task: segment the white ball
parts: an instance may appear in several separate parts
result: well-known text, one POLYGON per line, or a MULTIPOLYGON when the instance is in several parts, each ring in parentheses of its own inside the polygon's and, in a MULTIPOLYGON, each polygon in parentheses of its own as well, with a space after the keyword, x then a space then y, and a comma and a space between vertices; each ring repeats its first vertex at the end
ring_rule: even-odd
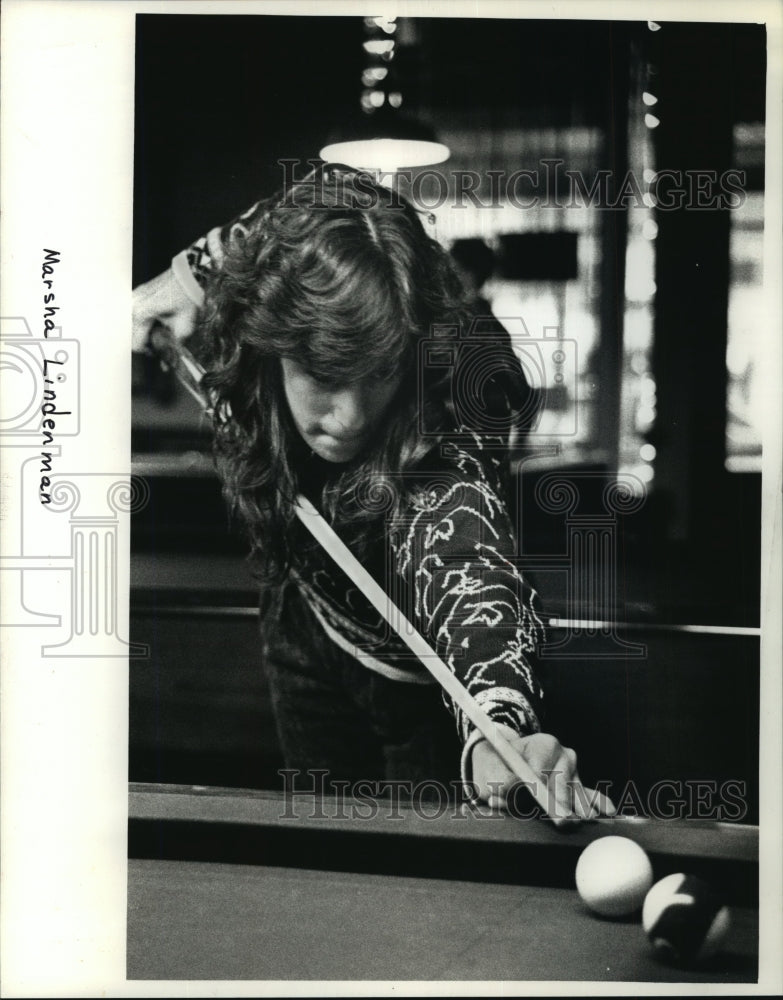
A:
POLYGON ((653 882, 652 866, 646 852, 636 843, 628 838, 617 836, 605 836, 594 841, 586 847, 580 856, 576 868, 576 887, 583 902, 595 912, 603 916, 615 917, 629 915, 640 908, 653 882))

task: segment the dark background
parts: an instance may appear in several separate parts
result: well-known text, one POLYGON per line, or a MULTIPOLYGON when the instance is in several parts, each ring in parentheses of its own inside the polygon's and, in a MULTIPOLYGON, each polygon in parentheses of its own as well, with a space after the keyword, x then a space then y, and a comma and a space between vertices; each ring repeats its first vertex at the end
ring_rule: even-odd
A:
MULTIPOLYGON (((153 277, 168 266, 171 256, 209 228, 223 223, 281 185, 282 175, 277 159, 314 157, 339 122, 356 113, 361 85, 363 28, 360 17, 141 15, 137 16, 133 285, 153 277)), ((405 82, 405 102, 437 126, 467 119, 486 135, 501 127, 556 127, 594 125, 622 132, 629 46, 645 34, 645 25, 632 23, 437 18, 416 20, 419 44, 400 48, 396 59, 405 82)), ((662 83, 670 81, 675 96, 666 113, 673 144, 682 144, 692 135, 699 146, 716 124, 720 135, 734 121, 764 121, 766 61, 763 25, 668 24, 657 54, 662 83), (706 115, 709 128, 699 126, 706 115)), ((705 156, 697 166, 708 169, 705 156)))
MULTIPOLYGON (((586 655, 541 665, 550 700, 550 729, 579 752, 583 777, 649 785, 659 780, 745 780, 752 818, 757 811, 758 637, 682 633, 669 626, 695 625, 745 630, 759 625, 760 475, 725 470, 726 370, 726 305, 729 277, 728 212, 658 212, 654 363, 658 392, 656 486, 640 512, 619 517, 616 620, 636 627, 623 636, 647 647, 644 657, 586 655)), ((210 227, 224 222, 281 184, 279 157, 312 158, 335 126, 357 108, 363 59, 361 18, 142 15, 137 18, 134 284, 165 270, 173 254, 210 227)), ((258 673, 254 586, 242 562, 243 543, 227 522, 217 481, 201 466, 191 475, 167 472, 163 458, 150 473, 149 457, 206 449, 206 435, 135 423, 132 443, 138 471, 151 482, 150 502, 133 522, 132 641, 148 643, 151 656, 131 664, 131 778, 251 786, 271 784, 279 760, 264 684, 258 673)), ((418 43, 399 50, 399 72, 406 75, 406 104, 439 127, 474 125, 478 142, 498 128, 596 125, 607 132, 606 163, 619 169, 627 156, 628 76, 642 44, 654 46, 663 116, 656 137, 658 159, 669 168, 726 170, 733 163, 732 132, 735 122, 764 120, 765 44, 763 25, 669 25, 649 44, 644 24, 424 19, 417 20, 418 43)), ((606 261, 602 315, 621 343, 623 224, 619 218, 603 242, 606 261)), ((562 552, 567 544, 563 517, 527 517, 526 553, 562 552)), ((537 580, 548 613, 565 616, 574 611, 557 573, 537 580)), ((601 485, 614 474, 610 464, 571 470, 595 473, 594 493, 585 499, 587 513, 598 510, 601 485)), ((522 478, 524 510, 534 510, 535 476, 522 478)), ((609 396, 605 408, 606 434, 616 433, 619 411, 609 396)), ((755 172, 747 183, 760 188, 764 178, 755 172)))

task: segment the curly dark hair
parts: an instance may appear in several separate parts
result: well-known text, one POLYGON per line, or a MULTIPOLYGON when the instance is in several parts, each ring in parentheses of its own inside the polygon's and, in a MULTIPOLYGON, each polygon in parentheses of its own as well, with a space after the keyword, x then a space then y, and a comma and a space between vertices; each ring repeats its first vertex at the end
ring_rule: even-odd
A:
POLYGON ((299 492, 304 443, 295 429, 283 391, 281 359, 294 359, 311 377, 336 386, 403 373, 399 389, 371 446, 349 463, 336 467, 320 498, 323 512, 360 551, 377 529, 378 515, 356 500, 367 483, 388 483, 399 508, 403 501, 402 477, 438 445, 438 433, 455 427, 448 370, 417 371, 418 344, 439 324, 459 327, 467 320, 460 284, 446 251, 426 233, 417 210, 397 193, 371 182, 365 173, 324 170, 319 187, 301 182, 265 204, 241 237, 231 240, 220 268, 209 281, 200 331, 209 353, 205 383, 213 398, 216 460, 228 501, 247 529, 256 573, 266 583, 281 582, 300 557, 293 543, 294 501, 299 492))

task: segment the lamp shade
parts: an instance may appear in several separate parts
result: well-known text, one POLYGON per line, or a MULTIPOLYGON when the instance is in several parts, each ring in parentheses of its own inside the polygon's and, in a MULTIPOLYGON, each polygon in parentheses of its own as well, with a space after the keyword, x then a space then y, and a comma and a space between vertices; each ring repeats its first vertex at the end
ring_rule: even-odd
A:
POLYGON ((390 172, 406 167, 418 167, 444 162, 450 155, 450 149, 438 141, 433 130, 430 126, 389 107, 385 107, 372 114, 361 115, 334 131, 326 144, 320 151, 320 156, 327 161, 344 163, 357 169, 390 172))

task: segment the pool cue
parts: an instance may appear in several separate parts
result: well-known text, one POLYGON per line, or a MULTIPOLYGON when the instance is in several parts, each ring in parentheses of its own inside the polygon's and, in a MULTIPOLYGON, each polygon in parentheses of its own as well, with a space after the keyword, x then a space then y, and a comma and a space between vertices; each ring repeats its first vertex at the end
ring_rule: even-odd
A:
MULTIPOLYGON (((391 600, 383 589, 367 571, 308 499, 300 494, 294 505, 295 512, 300 521, 370 602, 394 631, 419 659, 445 692, 470 720, 510 770, 525 786, 548 816, 550 804, 544 783, 523 757, 511 744, 498 726, 479 705, 427 641, 391 600)), ((176 376, 190 394, 200 402, 206 412, 211 413, 212 407, 200 387, 205 370, 182 344, 175 346, 182 364, 174 366, 176 376)))
POLYGON ((423 636, 391 600, 383 589, 353 554, 307 498, 301 495, 296 500, 295 511, 299 519, 398 635, 418 658, 453 701, 473 723, 507 766, 526 786, 547 813, 547 796, 539 786, 543 783, 522 756, 509 742, 497 725, 480 706, 423 636))
POLYGON ((201 407, 207 415, 212 415, 212 409, 200 386, 205 370, 195 359, 188 349, 181 344, 175 342, 171 333, 161 323, 155 322, 149 336, 150 353, 156 356, 161 366, 169 370, 173 369, 179 383, 201 407), (180 366, 184 367, 187 377, 182 371, 180 366))

